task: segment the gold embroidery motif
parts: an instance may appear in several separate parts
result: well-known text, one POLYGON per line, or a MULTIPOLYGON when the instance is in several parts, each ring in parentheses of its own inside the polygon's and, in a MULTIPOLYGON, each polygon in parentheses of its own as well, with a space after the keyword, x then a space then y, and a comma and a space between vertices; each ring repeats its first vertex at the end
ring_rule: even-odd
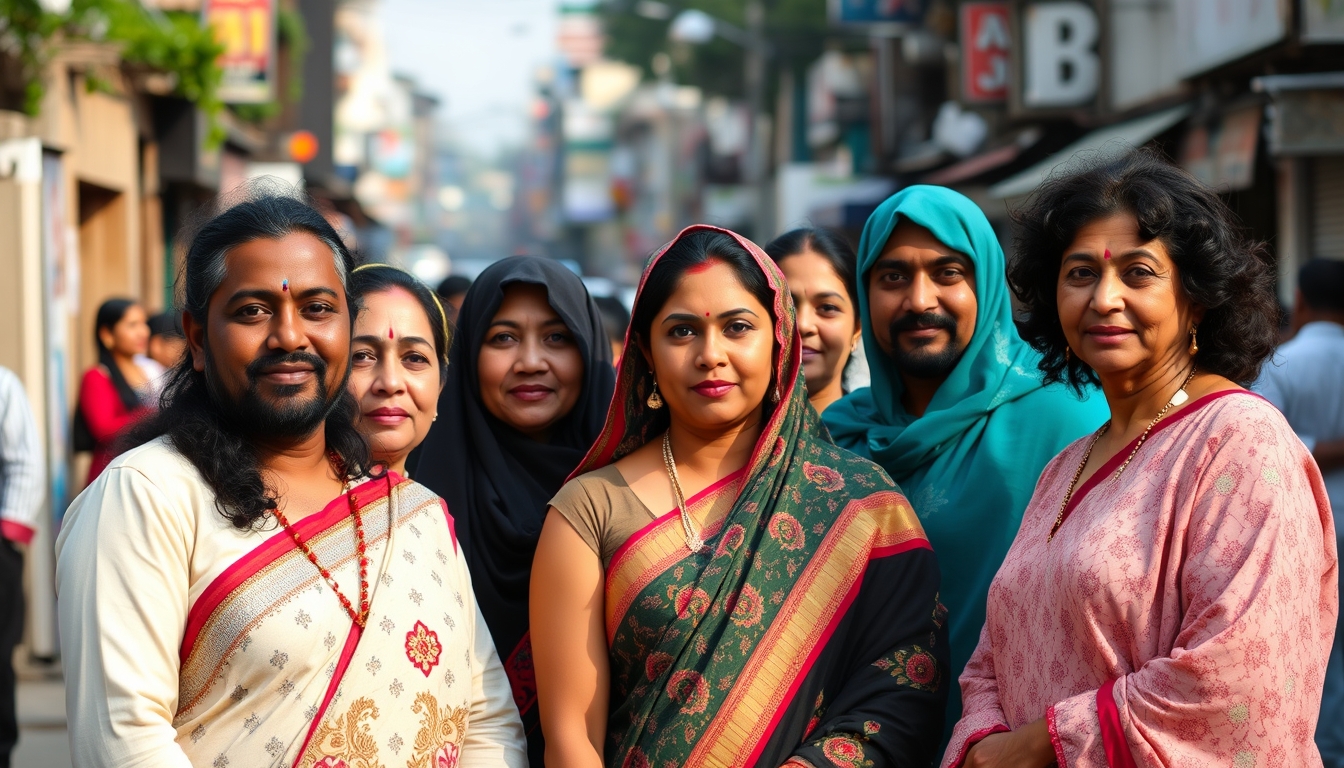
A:
POLYGON ((420 728, 415 738, 411 758, 407 763, 407 768, 437 768, 437 763, 456 766, 461 745, 464 741, 469 711, 465 706, 454 708, 448 704, 440 711, 436 698, 428 692, 422 692, 417 695, 411 708, 412 712, 422 715, 420 728))
MULTIPOLYGON (((361 697, 352 702, 346 712, 333 719, 328 718, 318 727, 299 765, 313 766, 327 758, 336 758, 350 768, 384 768, 378 760, 378 750, 376 742, 370 731, 371 721, 378 719, 379 709, 371 698, 361 697)), ((328 760, 325 764, 340 764, 328 760)))

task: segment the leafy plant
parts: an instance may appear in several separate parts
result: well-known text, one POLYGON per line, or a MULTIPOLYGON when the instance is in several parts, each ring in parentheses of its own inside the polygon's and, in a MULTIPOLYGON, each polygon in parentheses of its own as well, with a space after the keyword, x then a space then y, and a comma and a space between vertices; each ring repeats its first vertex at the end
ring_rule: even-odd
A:
MULTIPOLYGON (((123 61, 159 70, 173 76, 175 93, 199 106, 211 123, 210 142, 216 144, 223 140, 224 132, 217 119, 223 106, 217 93, 223 74, 216 60, 223 48, 195 14, 150 11, 135 0, 74 0, 67 11, 59 14, 45 10, 37 0, 0 0, 0 46, 15 55, 22 67, 25 84, 24 110, 29 114, 38 114, 43 95, 42 73, 60 39, 83 39, 121 44, 123 61)), ((90 81, 91 87, 100 87, 96 78, 90 81)))

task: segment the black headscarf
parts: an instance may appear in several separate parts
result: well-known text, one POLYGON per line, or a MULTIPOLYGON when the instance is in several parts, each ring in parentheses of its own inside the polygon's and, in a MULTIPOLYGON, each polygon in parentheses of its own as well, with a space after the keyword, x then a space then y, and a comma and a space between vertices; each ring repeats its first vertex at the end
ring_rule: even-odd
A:
POLYGON ((528 594, 532 560, 549 502, 598 436, 614 389, 614 373, 609 342, 602 325, 600 312, 579 277, 556 261, 522 255, 501 260, 483 271, 467 292, 459 312, 456 337, 450 351, 448 379, 439 401, 438 418, 425 440, 414 478, 445 498, 470 569, 476 596, 510 680, 532 742, 539 744, 540 728, 536 728, 535 687, 531 672, 530 647, 519 648, 528 632, 528 594), (549 443, 536 442, 492 416, 480 400, 478 357, 486 332, 502 302, 506 286, 518 283, 545 286, 549 303, 573 335, 585 365, 582 390, 573 411, 556 425, 549 443))

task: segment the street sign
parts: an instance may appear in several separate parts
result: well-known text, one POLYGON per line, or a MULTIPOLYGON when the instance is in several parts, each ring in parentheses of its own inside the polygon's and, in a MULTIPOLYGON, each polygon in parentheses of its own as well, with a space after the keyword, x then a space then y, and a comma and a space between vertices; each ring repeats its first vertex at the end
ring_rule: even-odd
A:
POLYGON ((962 54, 962 95, 964 103, 1002 103, 1008 95, 1010 57, 1010 28, 1008 3, 1003 1, 978 1, 964 3, 960 8, 960 47, 962 54))
POLYGON ((202 15, 206 24, 213 28, 216 40, 225 47, 217 60, 223 71, 223 78, 219 88, 219 97, 226 103, 265 103, 273 100, 275 59, 277 47, 274 0, 206 0, 202 8, 202 15))
POLYGON ((841 24, 891 24, 912 25, 921 24, 930 0, 828 0, 831 22, 841 24))

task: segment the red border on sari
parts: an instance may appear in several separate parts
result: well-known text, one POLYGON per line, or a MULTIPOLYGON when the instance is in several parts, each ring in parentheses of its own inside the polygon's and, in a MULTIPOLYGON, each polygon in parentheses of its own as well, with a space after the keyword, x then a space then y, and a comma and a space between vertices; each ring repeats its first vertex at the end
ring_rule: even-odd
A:
POLYGON ((896 491, 883 491, 849 502, 796 581, 792 590, 689 757, 686 765, 749 765, 770 737, 769 729, 756 733, 755 740, 729 723, 738 719, 764 720, 768 711, 774 723, 788 700, 785 691, 796 691, 814 662, 823 636, 829 636, 853 599, 875 553, 885 557, 898 552, 931 547, 907 499, 896 491), (798 658, 796 668, 791 661, 783 669, 769 661, 798 658), (847 557, 844 549, 867 548, 866 556, 860 561, 858 551, 847 557), (857 527, 856 523, 867 520, 873 524, 866 531, 857 527), (839 599, 827 599, 822 595, 836 595, 839 599))
POLYGON ((1115 701, 1113 690, 1119 679, 1115 678, 1102 685, 1097 692, 1097 711, 1103 745, 1109 768, 1137 768, 1124 732, 1120 717, 1119 709, 1115 701))
MULTIPOLYGON (((258 546, 238 559, 210 583, 189 611, 179 661, 185 663, 194 647, 198 636, 212 614, 235 589, 282 556, 297 549, 293 539, 286 531, 280 529, 258 546)), ((321 511, 301 519, 293 527, 306 541, 348 518, 347 493, 343 493, 324 507, 321 511)), ((390 471, 386 477, 368 480, 348 492, 353 494, 376 483, 379 487, 371 497, 363 497, 360 502, 365 505, 376 502, 388 496, 389 489, 402 479, 390 471)))
MULTIPOLYGON (((1140 438, 1135 438, 1113 456, 1076 489, 1065 508, 1059 524, 1060 528, 1088 493, 1111 475, 1127 458, 1140 438)), ((1238 389, 1228 389, 1207 394, 1197 399, 1188 406, 1177 412, 1168 419, 1158 422, 1149 433, 1149 438, 1171 425, 1177 423, 1186 416, 1197 412, 1210 402, 1228 395, 1243 394, 1260 397, 1254 393, 1238 389)))
MULTIPOLYGON (((608 643, 611 643, 626 612, 638 596, 654 579, 692 554, 684 545, 678 510, 674 509, 652 521, 630 537, 615 553, 604 575, 604 595, 606 599, 605 623, 608 643), (638 545, 646 543, 656 543, 654 535, 668 533, 670 529, 675 529, 675 538, 682 544, 663 556, 654 558, 635 576, 626 580, 625 585, 617 585, 618 592, 614 595, 608 591, 612 585, 613 577, 628 560, 638 555, 638 545)), ((686 501, 688 507, 698 504, 740 479, 747 472, 744 467, 713 483, 686 501)), ((722 527, 722 519, 706 527, 700 534, 707 541, 717 536, 722 527)))
POLYGON ((313 737, 320 725, 342 681, 362 635, 362 628, 353 622, 334 672, 318 711, 311 722, 307 733, 293 765, 296 768, 300 765, 313 737))
MULTIPOLYGON (((788 687, 760 740, 750 754, 746 764, 754 765, 790 704, 823 650, 848 613, 850 608, 861 590, 864 580, 863 575, 854 582, 808 655, 795 678, 788 687)), ((917 549, 933 550, 931 545, 926 539, 914 539, 887 546, 876 547, 869 553, 868 563, 917 549)))
MULTIPOLYGON (((670 516, 678 514, 678 510, 675 508, 656 518, 632 535, 616 550, 606 571, 608 575, 615 569, 626 553, 636 545, 655 527, 670 516)), ((746 470, 744 466, 712 484, 685 501, 688 507, 701 501, 709 494, 713 493, 742 476, 746 470)))
POLYGON ((454 553, 458 553, 458 541, 455 528, 455 520, 448 508, 446 500, 440 497, 439 501, 443 510, 449 530, 454 549, 454 553))

